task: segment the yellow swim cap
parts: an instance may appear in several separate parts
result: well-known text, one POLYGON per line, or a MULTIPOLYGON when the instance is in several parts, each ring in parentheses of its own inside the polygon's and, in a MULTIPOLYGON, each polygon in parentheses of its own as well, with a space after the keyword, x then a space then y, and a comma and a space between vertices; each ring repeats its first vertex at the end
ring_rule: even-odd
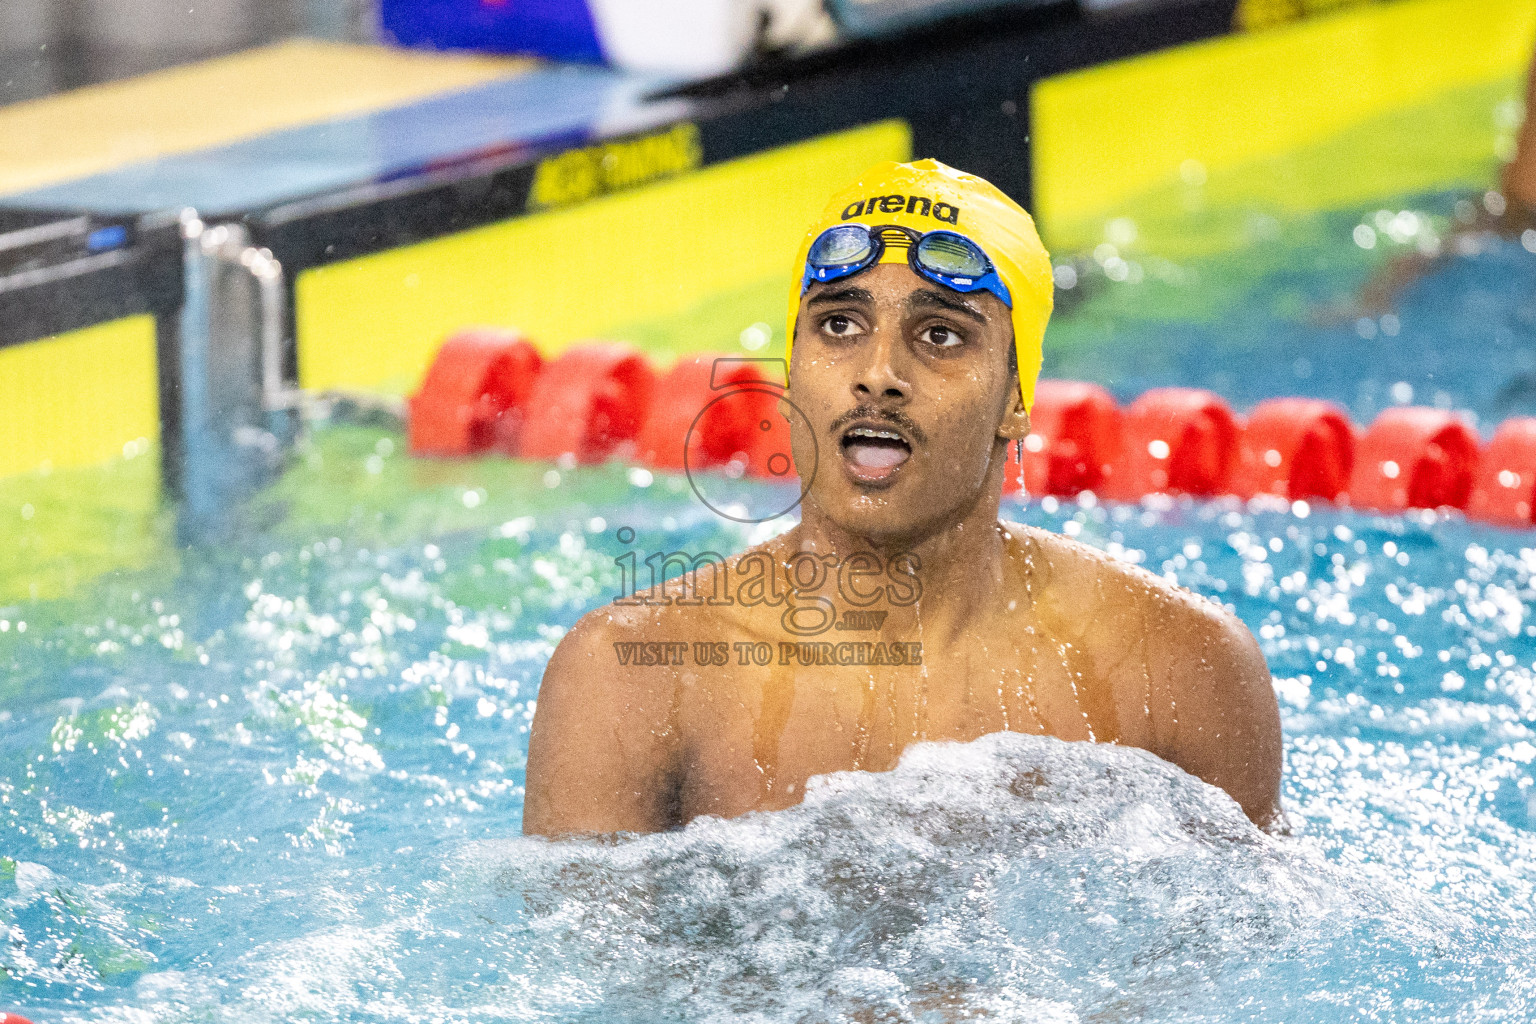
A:
POLYGON ((811 244, 827 228, 849 221, 871 226, 898 225, 923 233, 940 229, 952 230, 971 239, 988 255, 1013 299, 1011 314, 1021 391, 1026 409, 1031 408, 1042 360, 1042 339, 1053 305, 1052 265, 1028 212, 988 182, 930 159, 906 163, 884 162, 869 169, 858 181, 834 197, 819 219, 811 225, 799 249, 789 304, 786 360, 790 357, 801 294, 800 281, 811 244))

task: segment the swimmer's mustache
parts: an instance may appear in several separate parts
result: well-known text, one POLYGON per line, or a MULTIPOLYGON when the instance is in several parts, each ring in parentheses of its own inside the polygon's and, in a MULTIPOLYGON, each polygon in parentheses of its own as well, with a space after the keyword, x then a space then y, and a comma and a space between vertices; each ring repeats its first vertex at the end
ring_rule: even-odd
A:
POLYGON ((926 443, 926 434, 916 423, 900 411, 883 409, 870 405, 861 405, 838 417, 829 428, 829 432, 836 435, 844 428, 858 421, 872 422, 883 421, 891 424, 903 430, 911 440, 917 443, 926 443))

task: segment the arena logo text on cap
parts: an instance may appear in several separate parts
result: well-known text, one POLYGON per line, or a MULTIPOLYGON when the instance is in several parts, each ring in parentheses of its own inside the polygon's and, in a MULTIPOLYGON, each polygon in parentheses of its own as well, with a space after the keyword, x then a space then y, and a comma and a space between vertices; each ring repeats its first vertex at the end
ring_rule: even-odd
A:
POLYGON ((952 204, 944 202, 935 202, 926 196, 906 196, 897 194, 871 198, 850 203, 842 212, 841 219, 847 221, 864 215, 905 213, 927 216, 951 225, 958 225, 960 209, 952 204))

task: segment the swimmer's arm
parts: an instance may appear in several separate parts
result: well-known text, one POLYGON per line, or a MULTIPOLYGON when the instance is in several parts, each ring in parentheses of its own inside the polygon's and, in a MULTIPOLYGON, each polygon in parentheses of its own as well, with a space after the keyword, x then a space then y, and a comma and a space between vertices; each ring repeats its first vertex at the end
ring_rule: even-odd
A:
POLYGON ((619 665, 612 642, 626 638, 631 630, 613 627, 607 609, 582 619, 560 643, 547 666, 538 695, 529 743, 523 832, 551 836, 627 831, 654 832, 673 826, 674 759, 672 746, 670 675, 665 668, 629 669, 619 665))
POLYGON ((1282 744, 1279 711, 1267 665, 1254 637, 1239 620, 1213 606, 1183 607, 1164 633, 1164 670, 1171 706, 1159 709, 1159 755, 1232 796, 1256 825, 1268 829, 1281 827, 1280 785, 1282 768, 1282 744))

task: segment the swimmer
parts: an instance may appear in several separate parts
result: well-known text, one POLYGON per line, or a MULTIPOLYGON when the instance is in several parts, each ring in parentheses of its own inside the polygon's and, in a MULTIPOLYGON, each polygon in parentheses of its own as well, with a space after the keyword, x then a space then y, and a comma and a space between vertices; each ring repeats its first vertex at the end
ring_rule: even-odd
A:
MULTIPOLYGON (((1461 258, 1479 255, 1501 239, 1524 241, 1529 231, 1536 230, 1536 118, 1529 113, 1536 110, 1536 56, 1526 72, 1526 115, 1518 135, 1514 157, 1501 169, 1499 187, 1494 191, 1475 190, 1457 204, 1457 213, 1445 236, 1428 252, 1415 248, 1392 255, 1352 297, 1319 307, 1309 319, 1322 328, 1345 326, 1362 317, 1376 318, 1396 310, 1400 299, 1410 286, 1461 258)), ((1500 394, 1500 404, 1528 399, 1536 386, 1536 375, 1517 372, 1500 394)))
POLYGON ((1001 729, 1139 747, 1226 791, 1260 827, 1280 825, 1281 730, 1269 673, 1255 639, 1233 615, 1181 587, 1057 534, 998 520, 1008 446, 1025 437, 1052 297, 1051 265, 1028 214, 989 183, 931 160, 878 166, 833 201, 802 243, 790 304, 789 388, 791 445, 797 467, 815 466, 796 527, 770 542, 587 614, 560 642, 545 671, 529 742, 524 831, 549 836, 667 830, 702 815, 729 817, 798 804, 811 777, 844 770, 888 771, 910 743, 972 740, 1001 729))

